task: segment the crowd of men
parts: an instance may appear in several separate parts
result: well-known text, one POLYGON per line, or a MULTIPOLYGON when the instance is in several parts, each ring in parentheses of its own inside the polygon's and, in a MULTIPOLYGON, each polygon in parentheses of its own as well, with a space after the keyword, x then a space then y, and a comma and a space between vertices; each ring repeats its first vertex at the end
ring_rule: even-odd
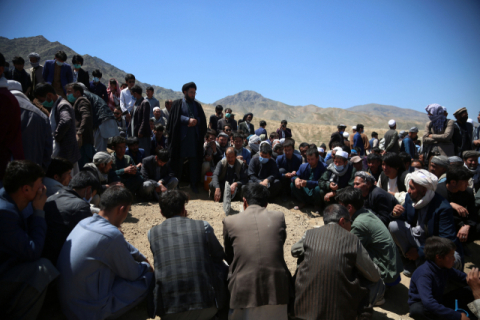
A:
POLYGON ((40 66, 41 56, 32 52, 28 57, 32 67, 27 73, 23 57, 14 57, 11 70, 0 53, 0 244, 0 319, 36 319, 48 293, 55 298, 67 319, 102 319, 118 317, 146 299, 150 302, 149 315, 169 319, 371 319, 374 306, 385 304, 385 292, 400 283, 401 274, 411 278, 409 295, 395 299, 407 299, 413 319, 476 319, 480 312, 480 281, 478 269, 463 274, 467 244, 479 239, 480 179, 480 128, 474 127, 465 108, 457 109, 450 120, 446 108, 435 103, 425 109, 430 119, 421 138, 417 127, 398 132, 394 119, 381 140, 375 131, 368 139, 363 123, 352 127, 352 137, 340 123, 327 144, 297 143, 286 119, 269 135, 264 119, 256 129, 252 112, 237 121, 232 109, 218 105, 208 120, 200 103, 195 100, 197 86, 193 81, 182 86, 183 99, 167 100, 162 110, 151 86, 144 92, 130 73, 122 84, 112 78, 104 86, 100 69, 92 72, 93 81, 82 67, 84 59, 76 54, 68 65, 66 53, 60 51, 40 66), (134 203, 140 201, 157 201, 165 221, 149 230, 148 238, 154 258, 153 264, 123 237, 121 227, 134 203), (268 203, 294 200, 296 211, 309 206, 324 218, 324 226, 308 230, 291 248, 291 255, 299 260, 294 277, 287 267, 283 250, 287 235, 284 213, 267 209, 268 203), (207 190, 212 201, 224 202, 223 247, 207 221, 189 219, 186 207, 190 196, 178 188, 179 182, 189 182, 191 193, 199 193, 199 182, 211 177, 207 190), (243 201, 243 212, 230 214, 231 200, 243 201), (463 286, 444 295, 449 279, 463 286))

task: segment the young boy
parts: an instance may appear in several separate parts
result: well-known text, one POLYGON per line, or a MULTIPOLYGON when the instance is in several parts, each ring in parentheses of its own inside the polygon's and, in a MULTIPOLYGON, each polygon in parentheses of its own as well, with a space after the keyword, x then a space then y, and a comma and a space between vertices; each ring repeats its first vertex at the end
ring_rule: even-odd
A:
POLYGON ((409 294, 410 317, 414 319, 424 319, 426 320, 433 319, 457 320, 478 319, 473 315, 469 318, 459 310, 455 311, 457 308, 467 309, 467 304, 474 300, 472 292, 467 289, 463 288, 450 292, 445 295, 443 293, 449 279, 451 279, 466 285, 466 274, 453 268, 455 261, 454 255, 456 246, 450 239, 433 236, 426 240, 424 252, 425 252, 426 262, 415 270, 411 279, 409 294), (455 304, 458 299, 458 305, 455 304))

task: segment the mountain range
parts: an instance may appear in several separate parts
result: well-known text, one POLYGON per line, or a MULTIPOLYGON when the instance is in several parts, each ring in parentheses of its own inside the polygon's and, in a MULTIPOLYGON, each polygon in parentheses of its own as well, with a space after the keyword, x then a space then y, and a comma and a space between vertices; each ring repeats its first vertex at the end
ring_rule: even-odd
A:
MULTIPOLYGON (((214 112, 214 106, 220 104, 225 108, 229 107, 233 109, 233 113, 237 114, 236 119, 240 119, 246 112, 252 112, 256 120, 264 119, 275 122, 285 119, 292 123, 300 123, 320 125, 336 125, 342 123, 351 126, 361 123, 370 128, 386 128, 389 119, 396 119, 398 128, 407 129, 416 125, 421 131, 428 120, 427 114, 408 109, 392 106, 373 103, 355 106, 346 109, 334 108, 322 108, 314 105, 300 106, 294 106, 270 99, 264 97, 255 91, 246 90, 241 92, 221 99, 209 104, 203 104, 207 115, 214 112)), ((71 65, 71 58, 78 52, 58 42, 51 42, 42 36, 9 39, 0 36, 0 49, 7 61, 11 62, 12 58, 18 54, 26 60, 25 68, 29 68, 28 53, 37 52, 42 57, 41 63, 49 59, 53 59, 56 52, 62 50, 66 52, 68 58, 67 62, 71 65)), ((99 69, 103 75, 101 80, 105 85, 110 78, 116 78, 121 84, 127 72, 120 69, 99 58, 84 54, 84 63, 83 68, 91 74, 92 70, 99 69)), ((155 90, 154 96, 162 102, 168 99, 178 99, 183 97, 183 93, 156 85, 152 85, 155 90)), ((137 79, 137 84, 144 88, 152 84, 144 83, 137 79)), ((129 71, 135 74, 134 70, 129 71)))

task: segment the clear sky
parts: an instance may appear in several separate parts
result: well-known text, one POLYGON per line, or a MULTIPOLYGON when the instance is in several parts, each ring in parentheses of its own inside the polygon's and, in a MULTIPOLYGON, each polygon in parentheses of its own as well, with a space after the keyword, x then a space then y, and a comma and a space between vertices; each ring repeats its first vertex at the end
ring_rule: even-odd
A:
POLYGON ((212 1, 208 0, 182 1, 24 1, 0 0, 0 35, 9 38, 43 35, 50 41, 57 41, 70 47, 78 53, 96 56, 127 72, 133 73, 139 80, 179 91, 184 83, 194 80, 198 87, 197 99, 209 103, 244 90, 254 90, 269 98, 293 105, 314 104, 321 107, 347 108, 356 105, 370 103, 390 104, 423 112, 428 103, 439 103, 447 107, 451 114, 456 108, 467 107, 472 117, 480 110, 480 1, 474 0, 365 0, 343 1, 324 0, 312 1, 212 1))

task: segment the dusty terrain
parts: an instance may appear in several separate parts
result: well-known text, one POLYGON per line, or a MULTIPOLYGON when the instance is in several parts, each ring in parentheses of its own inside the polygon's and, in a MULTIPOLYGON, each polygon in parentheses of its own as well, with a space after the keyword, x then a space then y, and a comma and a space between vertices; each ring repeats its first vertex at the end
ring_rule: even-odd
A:
MULTIPOLYGON (((138 249, 153 263, 153 256, 150 249, 146 233, 154 226, 161 223, 165 220, 161 215, 158 203, 139 203, 132 206, 131 213, 121 227, 127 240, 138 249)), ((312 213, 312 208, 307 207, 300 212, 293 209, 295 203, 291 200, 286 201, 278 198, 276 202, 268 205, 269 209, 284 212, 287 226, 287 238, 284 248, 284 257, 293 276, 296 266, 296 259, 292 257, 290 252, 291 246, 301 238, 305 231, 316 226, 323 226, 323 217, 312 213)), ((200 220, 206 220, 211 224, 219 241, 223 246, 223 226, 222 221, 225 217, 222 204, 208 200, 207 191, 201 190, 199 195, 191 195, 191 199, 187 206, 187 211, 190 218, 200 220)), ((386 303, 381 307, 376 307, 373 320, 394 319, 409 319, 408 314, 408 287, 411 279, 402 276, 402 283, 388 290, 386 294, 386 303)), ((59 307, 51 303, 43 309, 39 319, 48 319, 61 320, 66 319, 61 313, 59 307)), ((119 319, 126 320, 148 319, 145 302, 130 311, 119 319)), ((471 252, 471 256, 480 257, 480 245, 471 243, 468 247, 471 252)), ((240 212, 242 202, 232 202, 233 213, 240 212)), ((473 266, 473 261, 467 257, 465 271, 467 272, 473 266)), ((181 186, 180 190, 189 191, 188 186, 181 186)), ((475 265, 480 265, 478 260, 475 265)))

